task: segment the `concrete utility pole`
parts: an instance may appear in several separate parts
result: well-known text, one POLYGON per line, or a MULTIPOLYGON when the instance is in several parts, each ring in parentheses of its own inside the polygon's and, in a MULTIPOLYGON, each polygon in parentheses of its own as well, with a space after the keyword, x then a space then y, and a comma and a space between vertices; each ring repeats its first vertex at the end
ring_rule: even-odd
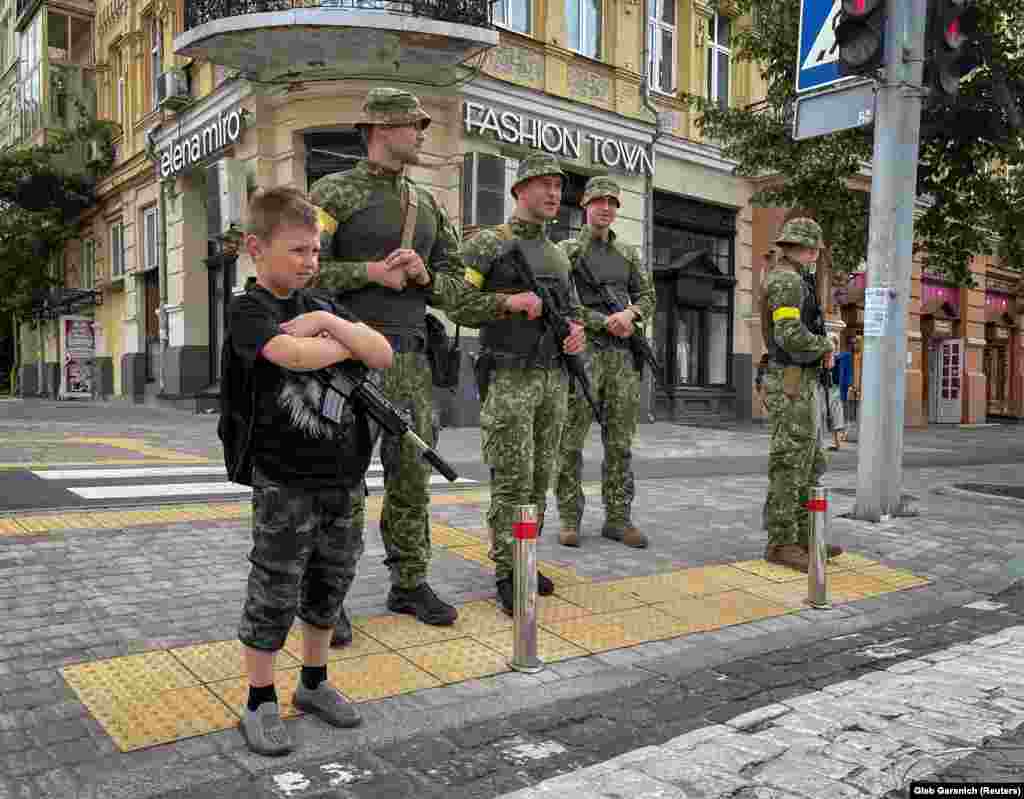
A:
POLYGON ((902 469, 906 379, 906 317, 910 299, 921 106, 928 0, 887 0, 885 79, 878 89, 873 158, 862 384, 863 388, 858 437, 859 452, 857 494, 853 517, 876 522, 910 512, 902 505, 902 469))

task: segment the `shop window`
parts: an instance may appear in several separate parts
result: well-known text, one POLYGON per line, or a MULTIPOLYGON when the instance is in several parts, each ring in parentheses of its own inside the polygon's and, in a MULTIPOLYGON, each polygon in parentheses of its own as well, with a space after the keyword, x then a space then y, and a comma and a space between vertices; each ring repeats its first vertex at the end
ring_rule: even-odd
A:
POLYGON ((144 270, 156 269, 159 265, 159 217, 157 205, 152 205, 143 210, 144 257, 144 270))
POLYGON ((525 34, 530 33, 531 14, 530 9, 530 0, 497 0, 493 5, 493 20, 494 24, 525 34))
POLYGON ((465 154, 462 175, 462 195, 463 227, 499 225, 505 222, 509 215, 510 187, 514 181, 514 166, 510 166, 510 160, 498 155, 476 152, 465 154))
POLYGON ((587 176, 567 171, 563 179, 562 200, 558 215, 549 226, 549 235, 552 241, 557 242, 578 236, 585 222, 584 212, 580 205, 587 180, 587 176))
POLYGON ((160 99, 159 94, 159 79, 162 73, 163 53, 163 28, 162 21, 154 17, 150 22, 150 64, 151 86, 151 107, 154 109, 158 107, 160 99))
POLYGON ((366 148, 361 135, 357 130, 346 130, 306 134, 305 138, 306 156, 307 192, 317 180, 326 175, 337 172, 346 171, 353 168, 359 160, 366 157, 366 148))
POLYGON ((81 264, 81 273, 80 288, 87 290, 93 289, 95 285, 96 269, 96 244, 95 240, 90 238, 83 241, 82 247, 81 264))
POLYGON ((677 61, 676 44, 677 39, 676 24, 676 0, 654 0, 649 4, 650 16, 648 23, 648 41, 649 53, 648 78, 652 89, 658 92, 670 94, 675 92, 677 83, 676 65, 677 61))
POLYGON ((729 106, 731 48, 731 19, 716 12, 709 23, 709 39, 707 51, 707 98, 718 105, 720 109, 726 110, 729 106))
POLYGON ((565 7, 568 41, 569 48, 585 56, 596 59, 600 57, 601 37, 601 0, 565 0, 565 7))
POLYGON ((111 277, 115 279, 123 276, 125 269, 125 254, 124 225, 122 220, 119 220, 110 225, 111 277))

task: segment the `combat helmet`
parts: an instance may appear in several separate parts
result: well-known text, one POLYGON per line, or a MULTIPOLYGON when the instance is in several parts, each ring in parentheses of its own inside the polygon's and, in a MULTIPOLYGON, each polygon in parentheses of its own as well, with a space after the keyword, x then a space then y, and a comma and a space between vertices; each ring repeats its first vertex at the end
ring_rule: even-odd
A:
POLYGON ((533 154, 519 162, 516 179, 511 188, 511 195, 515 197, 517 188, 523 183, 532 178, 549 175, 565 176, 557 158, 548 154, 533 154))
POLYGON ((823 234, 820 226, 815 220, 805 217, 795 217, 784 224, 774 243, 779 244, 790 244, 812 248, 823 249, 823 234))

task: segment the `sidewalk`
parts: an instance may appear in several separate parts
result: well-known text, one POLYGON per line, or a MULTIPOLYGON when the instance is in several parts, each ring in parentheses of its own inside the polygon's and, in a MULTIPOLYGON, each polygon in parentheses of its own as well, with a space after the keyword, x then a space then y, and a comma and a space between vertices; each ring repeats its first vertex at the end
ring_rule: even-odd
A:
MULTIPOLYGON (((853 507, 849 472, 828 474, 835 510, 832 538, 860 557, 930 581, 904 590, 876 586, 873 599, 833 576, 838 603, 831 612, 787 607, 783 614, 723 621, 700 630, 588 647, 566 626, 558 644, 572 655, 536 675, 508 673, 492 648, 490 673, 464 657, 462 679, 434 679, 429 686, 405 683, 401 694, 374 699, 373 685, 364 683, 363 728, 342 733, 304 716, 288 721, 301 745, 295 755, 272 761, 251 756, 234 728, 203 734, 184 728, 180 740, 125 753, 66 677, 103 659, 213 644, 234 638, 247 570, 250 525, 244 512, 186 520, 154 517, 131 526, 51 528, 32 535, 0 536, 0 796, 139 798, 159 796, 308 797, 313 788, 284 790, 276 779, 285 773, 330 774, 330 763, 357 764, 384 781, 332 789, 331 796, 449 796, 456 781, 469 792, 481 774, 431 774, 428 763, 455 762, 453 749, 416 754, 414 740, 447 740, 464 757, 476 756, 472 736, 483 729, 521 735, 507 726, 514 715, 627 691, 667 672, 681 679, 719 664, 917 618, 990 597, 1015 581, 1007 563, 1024 556, 1024 503, 1008 498, 935 492, 956 483, 1021 483, 1020 463, 906 470, 904 484, 922 515, 874 525, 840 518, 853 507), (395 763, 379 754, 390 746, 395 763)), ((634 613, 614 606, 612 583, 648 580, 682 572, 707 576, 759 560, 764 546, 759 517, 767 480, 760 474, 638 480, 635 519, 653 539, 650 550, 629 550, 600 538, 601 512, 597 485, 589 484, 582 548, 563 549, 550 533, 540 540, 539 553, 564 593, 551 612, 596 618, 634 613)), ((495 633, 485 607, 493 598, 493 576, 482 553, 486 490, 439 496, 431 511, 437 545, 429 579, 439 593, 464 607, 484 637, 495 633)), ((31 436, 134 437, 145 446, 219 459, 210 421, 184 415, 164 419, 140 414, 127 428, 111 420, 0 418, 0 460, 11 463, 31 436)), ((650 457, 692 457, 710 463, 724 451, 764 457, 768 437, 645 424, 638 445, 650 457)), ((369 647, 383 639, 387 579, 376 520, 368 524, 366 551, 347 606, 351 616, 365 619, 369 647)), ((369 665, 397 655, 405 676, 453 665, 458 648, 421 625, 393 623, 422 637, 359 652, 363 665, 346 673, 375 674, 369 665), (448 653, 443 663, 403 653, 408 646, 448 653)), ((907 434, 907 445, 935 455, 976 447, 1003 450, 1019 441, 1024 430, 985 429, 907 434)), ((445 431, 442 451, 453 460, 477 446, 477 430, 445 431)), ((141 692, 162 689, 153 669, 121 673, 120 681, 141 692)), ((481 782, 476 796, 497 796, 523 784, 502 788, 481 782)), ((223 661, 207 660, 192 669, 223 668, 223 661)), ((698 598, 703 594, 691 587, 681 593, 698 598)), ((99 688, 109 698, 118 687, 99 688)))

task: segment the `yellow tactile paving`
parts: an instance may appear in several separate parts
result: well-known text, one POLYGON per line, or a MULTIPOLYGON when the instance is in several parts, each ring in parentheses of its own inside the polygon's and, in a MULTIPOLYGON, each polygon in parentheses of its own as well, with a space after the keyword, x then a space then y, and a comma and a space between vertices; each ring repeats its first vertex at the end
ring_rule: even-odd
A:
POLYGON ((24 535, 26 531, 21 527, 12 519, 0 519, 0 536, 15 535, 24 535))
MULTIPOLYGON (((587 655, 588 651, 544 629, 537 629, 537 655, 544 662, 554 662, 587 655)), ((507 660, 512 658, 514 646, 514 635, 513 630, 482 636, 475 636, 475 638, 491 648, 499 652, 507 660)))
POLYGON ((473 546, 460 547, 447 550, 452 554, 467 560, 473 561, 479 564, 492 573, 495 569, 494 563, 490 558, 488 554, 490 549, 489 545, 482 545, 478 544, 473 546))
MULTIPOLYGON (((238 640, 229 640, 178 648, 168 651, 203 684, 243 676, 245 672, 242 645, 238 640)), ((278 654, 275 668, 298 667, 302 663, 286 651, 278 654)))
POLYGON ((443 685, 441 681, 420 669, 410 661, 395 653, 373 654, 362 658, 328 663, 328 680, 352 702, 367 701, 443 685))
POLYGON ((857 553, 845 552, 829 561, 829 565, 858 571, 862 571, 866 568, 880 565, 878 561, 870 559, 857 553))
POLYGON ((555 595, 573 604, 577 605, 597 614, 630 609, 642 606, 644 602, 616 583, 602 583, 565 586, 556 586, 555 595))
POLYGON ((842 573, 829 576, 827 588, 831 602, 846 602, 891 592, 893 587, 876 577, 855 573, 842 573))
MULTIPOLYGON (((303 714, 293 706, 293 697, 300 677, 301 667, 274 669, 274 684, 278 699, 280 713, 283 718, 288 718, 303 714)), ((240 714, 248 699, 249 687, 247 678, 241 677, 233 679, 211 683, 207 686, 234 714, 240 714)))
POLYGON ((734 568, 753 574, 773 582, 788 582, 806 579, 806 575, 796 570, 762 560, 743 561, 732 564, 734 568))
POLYGON ((865 567, 857 570, 857 573, 877 578, 891 587, 900 589, 929 584, 931 580, 914 574, 905 570, 895 569, 879 565, 865 567))
POLYGON ((653 607, 644 607, 633 610, 584 617, 567 621, 542 624, 545 629, 591 652, 601 652, 674 636, 688 631, 685 623, 653 607))
POLYGON ((457 529, 443 524, 431 523, 431 543, 437 546, 448 548, 475 546, 480 545, 481 541, 477 538, 457 529))
POLYGON ((423 624, 410 615, 385 615, 373 617, 357 617, 350 620, 353 628, 358 629, 390 648, 398 650, 414 646, 419 646, 460 637, 462 633, 457 632, 451 627, 442 627, 423 624))
POLYGON ((210 462, 207 458, 197 455, 149 445, 142 441, 132 438, 88 437, 70 437, 65 441, 72 443, 107 446, 117 449, 121 449, 137 453, 141 455, 163 461, 186 462, 210 462))
POLYGON ((189 688, 166 691, 126 701, 109 702, 90 707, 90 710, 122 751, 130 751, 235 727, 240 718, 228 709, 224 702, 203 685, 189 688))
MULTIPOLYGON (((350 659, 388 651, 384 645, 360 630, 353 628, 353 637, 350 644, 343 646, 330 648, 328 656, 328 662, 350 659)), ((290 632, 285 644, 284 651, 294 658, 296 662, 301 664, 303 657, 301 627, 296 623, 290 632)))
POLYGON ((401 654, 421 669, 445 683, 452 683, 492 675, 509 670, 506 657, 499 652, 472 638, 462 638, 421 647, 416 647, 403 650, 401 654))
POLYGON ((166 650, 150 652, 67 666, 60 669, 65 681, 72 687, 87 706, 94 700, 98 701, 115 697, 128 698, 198 685, 200 681, 166 650))
POLYGON ((468 603, 458 608, 458 618, 451 628, 453 632, 463 636, 472 636, 485 635, 511 629, 513 625, 513 620, 497 607, 496 602, 488 600, 481 600, 468 603))
POLYGON ((559 585, 571 585, 588 583, 592 582, 590 578, 579 574, 570 566, 566 564, 547 561, 540 561, 538 564, 538 570, 543 572, 547 576, 559 585))
POLYGON ((807 605, 805 601, 808 595, 808 585, 806 575, 802 575, 804 579, 800 581, 781 583, 771 583, 766 581, 763 586, 753 586, 745 588, 747 592, 779 605, 789 610, 806 609, 807 605))
POLYGON ((591 615, 593 613, 588 609, 572 603, 555 595, 538 597, 537 616, 539 623, 564 621, 591 615))
POLYGON ((787 612, 787 608, 780 604, 744 591, 736 590, 705 596, 681 599, 674 602, 660 604, 653 606, 666 613, 681 620, 692 630, 709 630, 774 616, 782 615, 787 612))

